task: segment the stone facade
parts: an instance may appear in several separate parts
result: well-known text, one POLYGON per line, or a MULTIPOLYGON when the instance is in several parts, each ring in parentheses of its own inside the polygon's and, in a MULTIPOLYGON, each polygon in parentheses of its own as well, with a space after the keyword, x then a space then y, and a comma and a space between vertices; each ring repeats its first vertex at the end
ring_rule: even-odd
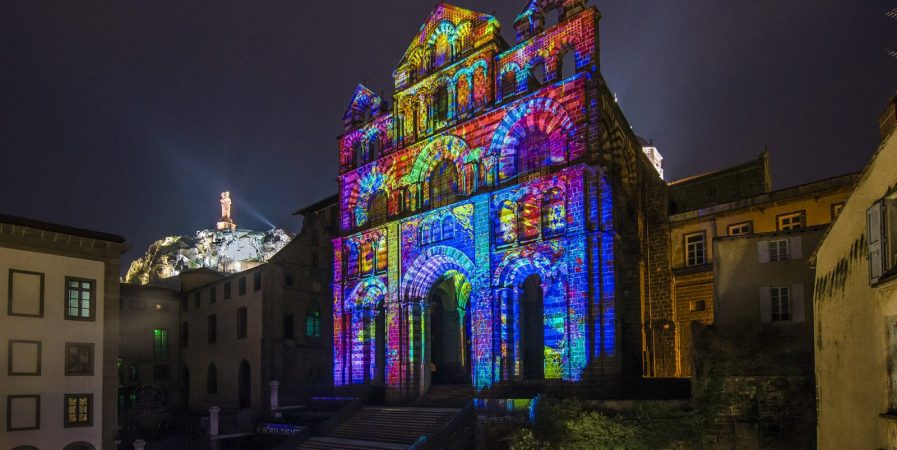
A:
POLYGON ((394 400, 417 396, 437 381, 471 383, 480 391, 502 384, 531 380, 586 381, 623 374, 640 378, 646 366, 659 376, 671 374, 674 346, 671 330, 668 259, 648 259, 649 246, 662 255, 667 245, 666 187, 633 133, 598 71, 598 11, 578 0, 531 1, 514 24, 518 38, 513 48, 503 41, 494 17, 441 3, 437 5, 395 70, 394 107, 359 84, 344 117, 346 131, 340 138, 340 236, 334 240, 334 383, 338 386, 380 386, 394 400), (646 304, 656 304, 648 331, 661 330, 647 352, 643 344, 643 309, 646 304), (559 24, 543 28, 545 14, 558 14, 559 24), (666 366, 655 370, 655 360, 667 361, 666 366))

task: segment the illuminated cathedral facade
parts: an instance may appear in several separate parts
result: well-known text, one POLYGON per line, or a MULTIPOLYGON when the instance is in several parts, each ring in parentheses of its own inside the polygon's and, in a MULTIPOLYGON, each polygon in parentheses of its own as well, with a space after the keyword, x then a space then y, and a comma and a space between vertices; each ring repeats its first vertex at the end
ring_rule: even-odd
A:
POLYGON ((599 11, 582 0, 532 0, 515 21, 516 44, 505 43, 496 18, 443 3, 436 6, 394 71, 395 87, 392 105, 363 85, 359 85, 344 116, 345 131, 339 138, 339 235, 334 240, 334 383, 338 386, 359 385, 382 386, 390 399, 414 398, 436 383, 471 383, 478 391, 533 380, 579 383, 614 375, 651 373, 659 354, 670 353, 673 344, 645 329, 644 312, 669 280, 651 280, 659 270, 645 256, 653 237, 664 235, 651 224, 666 221, 664 185, 645 155, 600 74, 598 36, 599 11))

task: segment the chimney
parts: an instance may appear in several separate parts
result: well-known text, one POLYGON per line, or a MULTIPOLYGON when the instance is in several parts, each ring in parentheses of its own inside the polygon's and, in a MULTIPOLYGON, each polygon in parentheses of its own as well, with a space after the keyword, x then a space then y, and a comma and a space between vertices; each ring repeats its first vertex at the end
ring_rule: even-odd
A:
POLYGON ((879 122, 880 132, 882 139, 887 137, 897 125, 897 94, 891 98, 886 109, 879 117, 879 122))

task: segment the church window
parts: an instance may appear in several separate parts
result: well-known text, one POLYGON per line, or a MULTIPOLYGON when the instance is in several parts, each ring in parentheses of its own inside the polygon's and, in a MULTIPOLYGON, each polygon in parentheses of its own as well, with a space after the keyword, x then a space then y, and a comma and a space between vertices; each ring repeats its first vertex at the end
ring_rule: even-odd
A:
POLYGON ((445 160, 435 168, 430 176, 430 207, 438 207, 453 203, 458 199, 458 177, 457 170, 453 162, 448 160, 445 160))
POLYGON ((516 204, 509 200, 505 200, 499 206, 495 218, 495 222, 493 228, 494 239, 497 246, 509 245, 515 242, 517 235, 516 204))
POLYGON ((442 221, 442 239, 452 239, 454 236, 454 222, 452 216, 445 216, 442 221))
POLYGON ((446 86, 441 86, 436 90, 435 99, 435 115, 434 120, 438 122, 442 122, 448 120, 448 92, 446 86))
POLYGON ((507 99, 511 97, 516 94, 517 90, 517 83, 516 74, 513 70, 509 70, 502 75, 501 84, 501 90, 503 98, 507 99))
POLYGON ((346 271, 349 278, 353 278, 358 276, 358 251, 357 244, 353 243, 347 243, 347 256, 346 271))
POLYGON ((522 181, 537 178, 548 173, 551 164, 550 149, 550 139, 545 133, 538 131, 532 131, 525 136, 517 152, 517 164, 518 178, 522 181))
POLYGON ((373 268, 373 260, 374 256, 373 252, 372 243, 369 241, 363 243, 362 247, 361 262, 361 275, 369 275, 373 268))
POLYGON ((372 197, 370 203, 368 216, 370 225, 373 226, 377 226, 385 223, 388 215, 387 196, 385 192, 380 191, 372 197))
POLYGON ((377 240, 376 255, 376 273, 382 273, 386 272, 388 264, 388 249, 386 236, 382 236, 377 240))
POLYGON ((551 188, 544 196, 542 206, 542 212, 543 230, 546 237, 556 236, 564 233, 566 224, 566 208, 564 194, 559 188, 551 188))
POLYGON ((518 219, 518 237, 520 241, 527 241, 537 239, 540 234, 540 217, 541 209, 537 196, 530 195, 520 200, 520 213, 518 219))

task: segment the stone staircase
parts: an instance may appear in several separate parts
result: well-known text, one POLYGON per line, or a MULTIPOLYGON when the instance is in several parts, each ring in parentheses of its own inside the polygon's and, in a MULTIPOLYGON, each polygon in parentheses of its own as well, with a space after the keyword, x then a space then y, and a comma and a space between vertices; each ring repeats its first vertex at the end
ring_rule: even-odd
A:
POLYGON ((412 402, 412 406, 429 407, 460 408, 467 404, 473 397, 474 393, 473 387, 468 384, 448 384, 446 385, 433 385, 426 394, 416 399, 412 402))
POLYGON ((299 450, 340 449, 352 450, 359 449, 386 449, 395 450, 407 448, 416 442, 422 436, 437 434, 462 410, 458 408, 406 407, 363 407, 323 437, 314 437, 307 440, 299 446, 299 450))

